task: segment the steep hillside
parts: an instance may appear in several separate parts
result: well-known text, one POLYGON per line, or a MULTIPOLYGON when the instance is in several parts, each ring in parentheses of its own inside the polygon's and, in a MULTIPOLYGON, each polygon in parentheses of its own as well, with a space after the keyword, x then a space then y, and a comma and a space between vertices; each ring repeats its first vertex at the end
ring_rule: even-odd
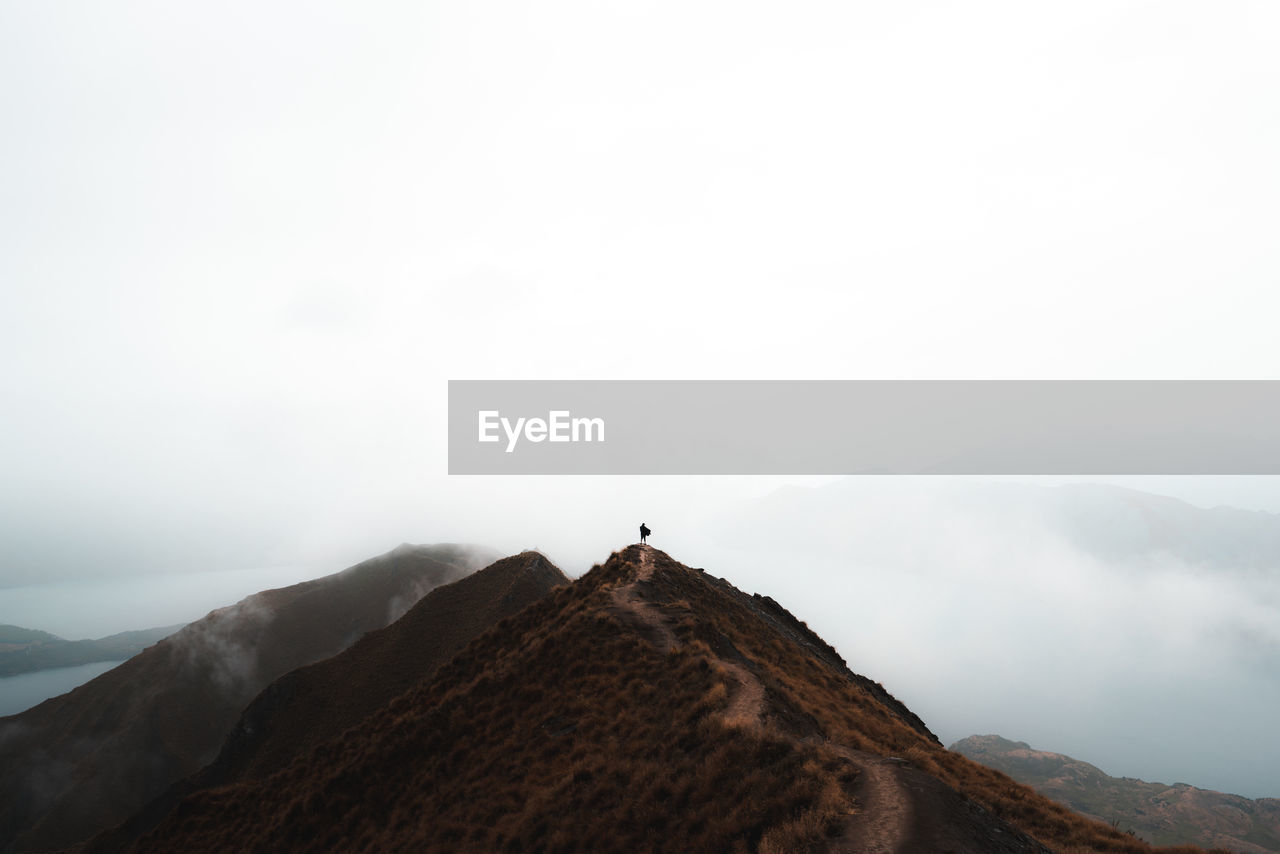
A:
POLYGON ((170 785, 211 761, 247 703, 269 683, 287 671, 339 653, 366 632, 393 621, 432 588, 458 578, 475 568, 474 551, 461 546, 405 546, 328 577, 250 596, 235 605, 215 611, 90 682, 17 715, 0 721, 0 852, 67 845, 120 822, 170 785))
POLYGON ((104 852, 121 850, 160 821, 178 801, 198 790, 243 780, 266 778, 314 746, 340 734, 438 670, 477 635, 570 581, 562 572, 537 552, 527 552, 499 561, 457 581, 432 590, 397 622, 367 635, 345 651, 329 659, 287 673, 261 692, 244 711, 216 760, 196 774, 177 783, 124 824, 95 838, 85 850, 104 852))
POLYGON ((435 672, 477 635, 547 594, 553 587, 569 583, 569 579, 539 553, 528 552, 498 561, 469 576, 431 591, 398 621, 369 634, 340 655, 288 673, 273 683, 249 705, 231 734, 218 763, 223 782, 269 776, 311 746, 339 734, 435 672))
POLYGON ((1280 799, 1253 800, 1176 783, 1172 785, 1109 776, 1093 765, 1061 754, 1033 750, 1027 743, 1010 741, 995 735, 968 737, 949 748, 988 766, 1001 771, 1081 813, 1133 830, 1140 837, 1161 844, 1187 843, 1218 847, 1245 854, 1280 851, 1280 799))
POLYGON ((1033 836, 1063 851, 1148 852, 1148 846, 1105 825, 1084 819, 1003 775, 943 749, 926 727, 880 685, 850 673, 837 653, 771 599, 749 595, 646 546, 631 546, 480 636, 429 679, 345 732, 295 760, 272 776, 194 793, 131 849, 139 851, 682 851, 900 851, 1005 852, 1046 850, 1033 836))
POLYGON ((128 659, 142 650, 182 628, 180 624, 166 627, 123 632, 98 639, 69 641, 44 632, 23 629, 15 626, 0 626, 0 678, 50 668, 71 666, 102 661, 118 661, 128 659))

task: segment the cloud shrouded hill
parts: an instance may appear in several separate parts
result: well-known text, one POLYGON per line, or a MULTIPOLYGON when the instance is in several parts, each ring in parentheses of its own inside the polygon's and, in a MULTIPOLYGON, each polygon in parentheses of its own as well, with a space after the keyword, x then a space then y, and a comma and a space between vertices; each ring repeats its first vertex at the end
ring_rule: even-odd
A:
POLYGON ((268 684, 286 672, 339 653, 366 633, 396 619, 431 589, 464 576, 490 558, 469 546, 405 546, 324 578, 255 594, 232 606, 216 610, 86 684, 17 715, 0 719, 0 795, 0 851, 18 851, 72 844, 120 822, 176 781, 193 773, 213 759, 246 704, 268 684))
POLYGON ((644 546, 632 546, 480 635, 438 672, 348 730, 298 757, 271 776, 193 793, 128 850, 206 852, 235 850, 362 851, 862 851, 1044 852, 1047 848, 1139 852, 1151 849, 1119 831, 1077 815, 1003 775, 943 749, 925 725, 879 684, 851 672, 833 649, 771 598, 744 594, 726 582, 644 546))
POLYGON ((252 701, 236 723, 216 760, 194 775, 175 784, 121 826, 95 837, 84 850, 91 852, 118 852, 161 820, 178 801, 192 792, 243 780, 262 780, 321 742, 341 734, 436 671, 479 634, 549 593, 553 588, 569 583, 569 578, 537 552, 526 552, 501 560, 459 580, 433 589, 396 622, 370 633, 339 655, 288 673, 276 680, 252 701))
POLYGON ((949 748, 1008 775, 1081 813, 1133 830, 1141 838, 1163 844, 1187 844, 1212 845, 1243 854, 1261 854, 1280 851, 1280 799, 1252 800, 1235 795, 1201 789, 1182 783, 1168 784, 1110 776, 1089 763, 1061 754, 1032 749, 1027 743, 1011 741, 996 735, 967 737, 949 748))
POLYGON ((435 588, 396 622, 369 634, 338 656, 294 671, 278 679, 253 701, 233 730, 218 763, 227 781, 245 778, 264 778, 317 742, 341 733, 435 672, 471 640, 503 618, 510 616, 570 580, 539 553, 529 552, 503 559, 458 581, 435 588))

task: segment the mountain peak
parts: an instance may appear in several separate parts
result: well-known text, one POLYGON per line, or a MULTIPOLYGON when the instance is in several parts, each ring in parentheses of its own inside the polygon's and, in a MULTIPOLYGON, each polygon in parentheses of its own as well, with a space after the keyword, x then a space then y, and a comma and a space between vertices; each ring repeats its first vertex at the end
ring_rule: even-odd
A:
MULTIPOLYGON (((373 850, 405 847, 428 851, 561 850, 948 850, 962 852, 1046 851, 1034 835, 1060 846, 1102 841, 1118 852, 1147 849, 1114 829, 1079 819, 1033 792, 942 748, 922 722, 878 683, 851 672, 834 650, 772 598, 742 592, 721 578, 685 566, 654 547, 632 545, 482 632, 433 674, 357 724, 273 769, 273 776, 244 778, 220 789, 194 792, 138 843, 136 850, 328 849, 373 850)), ((536 552, 509 557, 516 579, 536 570, 543 560, 536 552)))

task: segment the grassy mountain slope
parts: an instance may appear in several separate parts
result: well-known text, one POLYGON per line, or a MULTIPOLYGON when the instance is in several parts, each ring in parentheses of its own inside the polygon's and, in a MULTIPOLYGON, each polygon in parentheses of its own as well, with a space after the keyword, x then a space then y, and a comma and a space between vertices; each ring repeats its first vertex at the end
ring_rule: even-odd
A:
POLYGON ((1059 851, 1146 852, 1150 847, 1103 824, 1085 819, 1001 774, 943 749, 924 725, 879 685, 849 672, 837 653, 772 600, 747 594, 647 547, 633 546, 482 634, 429 679, 345 732, 289 763, 272 776, 192 794, 133 848, 138 851, 691 851, 889 850, 974 852, 1059 851))
POLYGON ((432 590, 397 622, 367 635, 345 651, 329 659, 292 671, 276 680, 252 701, 232 730, 217 760, 196 774, 177 783, 124 824, 97 836, 84 850, 96 852, 120 851, 164 818, 177 802, 199 790, 247 779, 264 779, 314 746, 340 734, 432 674, 477 635, 570 581, 562 572, 537 552, 527 552, 499 561, 464 578, 432 590))
POLYGON ((528 552, 499 561, 469 576, 432 590, 397 622, 369 634, 340 655, 294 671, 277 680, 252 702, 231 734, 220 764, 227 781, 268 776, 312 745, 342 733, 437 670, 474 638, 500 620, 517 612, 570 579, 538 553, 528 552))
POLYGON ((403 547, 325 578, 255 594, 230 607, 219 609, 75 690, 0 722, 0 852, 68 845, 118 823, 171 784, 211 762, 247 702, 284 672, 339 653, 366 632, 394 620, 431 588, 459 578, 474 568, 471 550, 455 546, 403 547))

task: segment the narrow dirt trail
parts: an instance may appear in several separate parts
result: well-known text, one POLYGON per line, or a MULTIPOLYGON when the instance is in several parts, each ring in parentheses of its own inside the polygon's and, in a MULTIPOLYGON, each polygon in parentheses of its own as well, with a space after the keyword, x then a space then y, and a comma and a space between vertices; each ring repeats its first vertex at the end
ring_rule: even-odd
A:
POLYGON ((639 568, 635 580, 614 588, 611 594, 617 614, 626 622, 631 622, 641 629, 641 633, 664 653, 671 651, 679 645, 664 616, 638 593, 637 584, 651 580, 653 573, 652 554, 646 549, 642 554, 639 568))
MULTIPOLYGON (((829 852, 863 852, 867 854, 892 854, 901 850, 909 835, 912 812, 910 797, 898 778, 897 769, 890 760, 863 753, 826 740, 819 742, 859 769, 858 783, 854 794, 860 809, 846 820, 839 836, 830 843, 829 852)), ((638 629, 655 646, 665 653, 680 645, 661 611, 641 595, 638 585, 652 579, 654 566, 651 547, 641 545, 639 567, 634 579, 611 590, 615 614, 638 629)), ((763 727, 765 690, 758 678, 745 667, 712 654, 711 663, 723 671, 738 686, 731 693, 728 706, 721 717, 731 727, 763 727)))
MULTIPOLYGON (((651 603, 639 594, 638 584, 652 580, 654 569, 652 550, 642 545, 639 568, 633 581, 614 588, 611 594, 617 613, 627 621, 636 625, 664 653, 680 645, 667 623, 666 617, 651 603)), ((746 668, 713 655, 711 663, 726 674, 738 687, 731 693, 728 707, 723 714, 724 721, 731 726, 761 726, 764 703, 764 689, 758 679, 746 668)))
POLYGON ((846 819, 839 835, 828 850, 832 852, 856 851, 868 854, 893 854, 901 849, 910 832, 912 813, 911 803, 908 794, 898 779, 897 769, 890 760, 852 750, 830 742, 824 742, 826 746, 856 766, 860 772, 855 794, 860 806, 859 812, 846 819))
POLYGON ((764 689, 758 679, 744 667, 716 658, 715 663, 726 671, 738 685, 737 690, 731 694, 729 705, 723 714, 724 720, 728 725, 738 727, 761 726, 764 703, 764 689))

